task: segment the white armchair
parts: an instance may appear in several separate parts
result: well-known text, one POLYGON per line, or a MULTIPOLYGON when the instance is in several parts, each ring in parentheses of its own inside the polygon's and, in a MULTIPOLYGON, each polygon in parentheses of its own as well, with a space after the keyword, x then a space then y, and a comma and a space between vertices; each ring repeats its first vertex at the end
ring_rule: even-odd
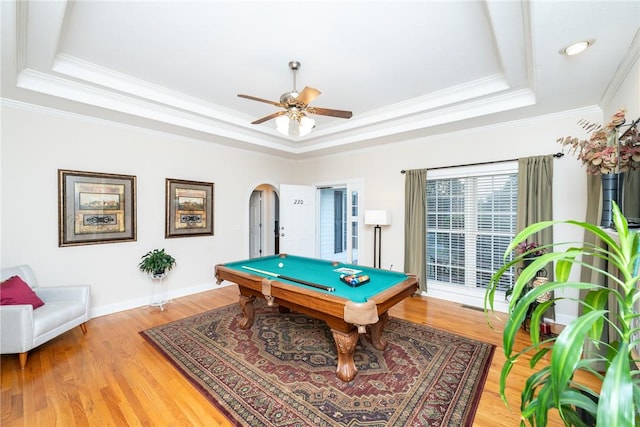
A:
POLYGON ((18 354, 21 370, 26 366, 28 351, 79 325, 83 333, 87 334, 86 323, 89 319, 90 297, 90 286, 86 285, 45 287, 38 287, 36 278, 30 266, 24 265, 7 268, 3 268, 0 273, 0 280, 4 280, 17 275, 32 288, 37 295, 46 304, 34 310, 32 305, 0 305, 0 354, 18 354))

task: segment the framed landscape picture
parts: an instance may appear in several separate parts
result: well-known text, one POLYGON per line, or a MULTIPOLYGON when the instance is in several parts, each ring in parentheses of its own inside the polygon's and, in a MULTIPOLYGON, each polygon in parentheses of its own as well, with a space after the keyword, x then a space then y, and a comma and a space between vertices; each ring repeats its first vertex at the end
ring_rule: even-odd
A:
POLYGON ((213 227, 214 183, 180 180, 166 178, 166 227, 165 238, 200 236, 210 236, 214 234, 213 227))
POLYGON ((134 241, 136 240, 136 176, 66 170, 58 170, 59 247, 69 246, 134 241))

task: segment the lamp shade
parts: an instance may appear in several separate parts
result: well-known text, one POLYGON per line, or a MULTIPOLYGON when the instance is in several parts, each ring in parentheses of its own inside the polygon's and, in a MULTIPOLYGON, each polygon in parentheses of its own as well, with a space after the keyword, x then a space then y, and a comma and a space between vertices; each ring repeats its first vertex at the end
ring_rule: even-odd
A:
POLYGON ((286 136, 304 136, 310 133, 315 126, 315 120, 308 117, 296 109, 291 109, 284 114, 276 118, 275 122, 277 131, 286 136))
POLYGON ((366 225, 391 225, 390 218, 390 212, 386 210, 366 210, 364 216, 364 221, 366 225))
POLYGON ((287 115, 284 115, 277 117, 275 121, 277 130, 277 131, 284 135, 288 135, 289 133, 289 125, 290 119, 287 115))
POLYGON ((315 120, 305 116, 300 117, 299 126, 299 136, 304 136, 310 133, 311 131, 315 126, 315 120))

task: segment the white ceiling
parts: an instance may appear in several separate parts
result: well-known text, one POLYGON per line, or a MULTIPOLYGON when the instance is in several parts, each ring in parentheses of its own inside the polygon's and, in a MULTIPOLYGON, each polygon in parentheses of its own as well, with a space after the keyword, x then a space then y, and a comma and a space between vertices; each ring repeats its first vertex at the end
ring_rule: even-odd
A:
POLYGON ((617 75, 637 59, 640 48, 640 1, 527 1, 483 0, 461 1, 132 1, 2 1, 2 96, 5 103, 17 101, 233 146, 300 158, 529 117, 599 104, 617 75), (290 60, 301 61, 296 87, 313 86, 323 93, 310 105, 353 111, 351 120, 314 115, 318 127, 305 138, 286 138, 276 132, 273 120, 255 126, 249 122, 277 111, 277 107, 236 97, 240 93, 276 101, 293 87, 290 60), (595 39, 595 44, 581 56, 569 57, 557 53, 562 47, 581 39, 595 39))

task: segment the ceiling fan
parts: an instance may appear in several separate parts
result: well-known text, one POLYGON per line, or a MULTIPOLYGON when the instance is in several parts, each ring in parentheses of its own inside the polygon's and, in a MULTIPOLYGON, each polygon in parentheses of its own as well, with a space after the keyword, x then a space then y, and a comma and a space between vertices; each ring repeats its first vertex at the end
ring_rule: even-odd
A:
POLYGON ((309 133, 315 126, 315 121, 306 116, 305 113, 343 118, 347 119, 352 117, 352 112, 350 111, 332 109, 309 106, 309 103, 322 93, 318 90, 310 87, 306 87, 299 93, 296 88, 296 72, 301 66, 300 62, 296 61, 289 61, 289 67, 293 72, 293 90, 282 94, 279 102, 272 101, 248 95, 238 94, 238 97, 270 104, 285 109, 253 121, 252 124, 259 124, 272 119, 276 118, 277 131, 285 135, 303 136, 309 133))

